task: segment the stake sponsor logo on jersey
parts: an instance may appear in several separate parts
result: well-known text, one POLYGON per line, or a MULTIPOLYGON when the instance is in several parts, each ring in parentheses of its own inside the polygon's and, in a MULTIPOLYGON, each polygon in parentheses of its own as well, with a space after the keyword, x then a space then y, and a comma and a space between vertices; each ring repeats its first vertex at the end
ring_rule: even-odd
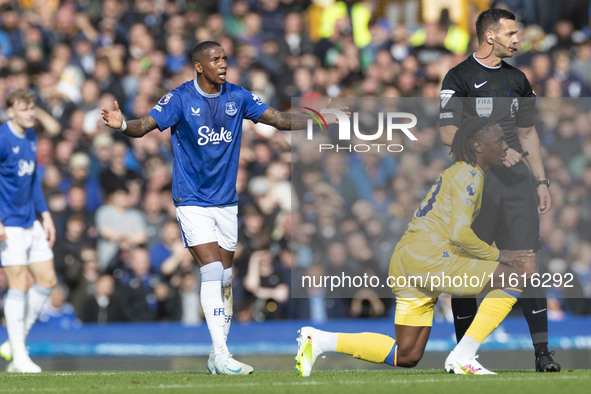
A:
POLYGON ((232 141, 233 135, 231 131, 226 129, 223 126, 220 131, 216 131, 215 129, 211 129, 207 126, 202 126, 198 129, 198 133, 200 137, 197 141, 200 146, 206 145, 211 142, 213 146, 219 144, 222 142, 228 143, 232 141))
POLYGON ((29 161, 21 159, 18 163, 18 177, 22 177, 26 175, 30 175, 29 176, 33 174, 35 170, 35 162, 32 160, 29 161))

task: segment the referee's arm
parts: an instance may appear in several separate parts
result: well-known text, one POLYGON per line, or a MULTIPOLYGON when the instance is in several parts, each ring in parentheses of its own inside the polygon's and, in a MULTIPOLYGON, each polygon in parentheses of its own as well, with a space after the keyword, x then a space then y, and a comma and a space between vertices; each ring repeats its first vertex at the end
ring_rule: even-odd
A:
MULTIPOLYGON (((526 159, 532 173, 536 180, 546 179, 545 171, 542 160, 541 147, 538 135, 534 125, 527 127, 517 127, 517 132, 519 140, 524 151, 529 153, 526 159)), ((543 214, 549 211, 551 206, 551 199, 547 185, 538 185, 537 190, 539 200, 538 213, 543 214)))
POLYGON ((458 130, 458 127, 454 125, 448 125, 444 126, 440 126, 440 137, 443 144, 443 145, 450 146, 452 145, 453 139, 457 130, 458 130))

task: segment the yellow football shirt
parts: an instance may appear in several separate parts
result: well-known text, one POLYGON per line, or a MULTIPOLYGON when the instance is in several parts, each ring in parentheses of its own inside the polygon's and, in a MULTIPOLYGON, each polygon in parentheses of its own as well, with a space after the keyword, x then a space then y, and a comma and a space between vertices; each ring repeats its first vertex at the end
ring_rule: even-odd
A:
POLYGON ((419 241, 429 243, 437 243, 448 241, 460 247, 470 254, 478 258, 486 260, 497 260, 500 255, 500 251, 479 239, 472 230, 471 225, 480 210, 484 180, 484 174, 478 166, 473 166, 464 162, 456 162, 446 170, 433 185, 424 200, 414 214, 413 218, 401 242, 407 243, 419 241))

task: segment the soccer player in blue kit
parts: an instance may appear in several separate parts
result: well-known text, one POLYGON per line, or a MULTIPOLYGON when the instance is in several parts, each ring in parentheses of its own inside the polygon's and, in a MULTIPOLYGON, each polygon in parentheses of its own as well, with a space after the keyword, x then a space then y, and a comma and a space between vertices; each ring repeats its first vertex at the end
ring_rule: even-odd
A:
POLYGON ((212 349, 207 364, 208 373, 231 375, 253 373, 253 367, 235 360, 229 352, 226 343, 232 316, 232 262, 237 240, 237 204, 236 181, 240 149, 243 118, 264 123, 281 130, 306 128, 307 118, 294 114, 277 111, 264 103, 255 95, 239 86, 226 82, 227 56, 219 42, 204 41, 195 46, 192 52, 192 59, 197 75, 196 79, 186 82, 163 97, 148 114, 137 120, 124 121, 117 102, 114 103, 114 110, 102 109, 102 117, 106 125, 116 129, 128 136, 138 138, 157 128, 162 131, 170 127, 174 155, 173 164, 173 186, 172 195, 184 243, 200 267, 201 277, 201 303, 212 340, 212 349))
POLYGON ((44 199, 38 174, 36 157, 37 139, 33 128, 36 118, 36 110, 33 92, 23 89, 16 89, 6 95, 6 111, 10 120, 0 127, 0 262, 8 282, 8 289, 4 303, 4 309, 8 338, 0 347, 0 355, 9 361, 7 372, 41 373, 41 368, 31 360, 25 345, 25 339, 56 283, 56 279, 51 248, 55 241, 56 229, 44 199), (28 271, 32 274, 35 284, 28 289, 28 271), (38 214, 41 218, 41 223, 37 218, 38 214))

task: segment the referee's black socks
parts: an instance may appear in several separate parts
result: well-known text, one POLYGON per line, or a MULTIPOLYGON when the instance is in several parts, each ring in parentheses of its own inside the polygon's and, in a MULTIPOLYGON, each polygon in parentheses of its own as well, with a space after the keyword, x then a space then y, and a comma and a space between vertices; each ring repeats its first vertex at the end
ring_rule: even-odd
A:
POLYGON ((524 290, 523 294, 520 300, 522 307, 523 314, 528 324, 536 356, 541 352, 548 352, 547 343, 548 345, 548 324, 547 301, 545 292, 543 288, 532 286, 530 281, 529 285, 524 290))

